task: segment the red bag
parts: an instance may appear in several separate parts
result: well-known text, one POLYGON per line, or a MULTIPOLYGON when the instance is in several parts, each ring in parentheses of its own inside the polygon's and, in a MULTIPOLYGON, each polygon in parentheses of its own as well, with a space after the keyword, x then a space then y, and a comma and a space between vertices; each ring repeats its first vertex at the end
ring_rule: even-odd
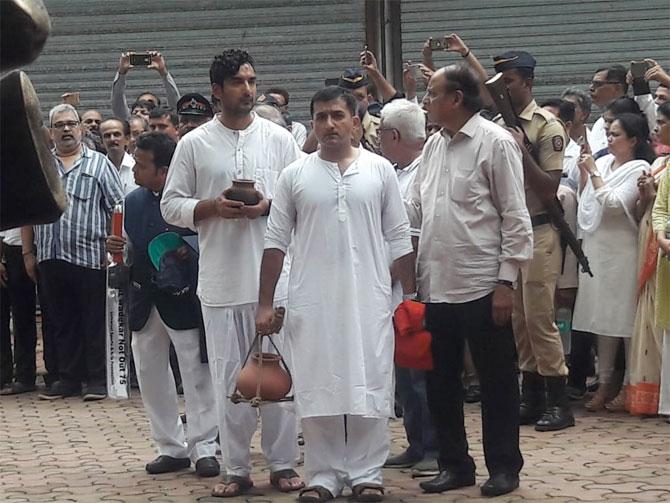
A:
POLYGON ((431 346, 432 338, 430 332, 424 328, 425 305, 415 301, 403 301, 396 310, 394 316, 395 340, 395 362, 397 366, 420 370, 433 370, 433 365, 431 346))

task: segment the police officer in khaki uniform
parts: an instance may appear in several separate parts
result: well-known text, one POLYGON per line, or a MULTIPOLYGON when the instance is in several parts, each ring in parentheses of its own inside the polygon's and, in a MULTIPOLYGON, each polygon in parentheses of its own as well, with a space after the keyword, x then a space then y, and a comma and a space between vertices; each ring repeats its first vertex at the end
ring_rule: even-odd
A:
POLYGON ((539 107, 533 98, 532 89, 536 61, 529 53, 522 51, 510 51, 493 58, 496 72, 501 72, 515 110, 520 119, 522 128, 532 145, 532 153, 523 147, 524 137, 521 131, 509 129, 522 147, 527 204, 534 231, 534 258, 522 268, 515 294, 512 322, 517 345, 519 366, 523 373, 520 419, 521 424, 534 424, 537 431, 555 431, 575 425, 566 393, 566 378, 568 374, 560 335, 555 322, 554 298, 557 280, 561 270, 562 252, 559 232, 552 226, 542 204, 555 198, 561 176, 567 136, 563 127, 553 114, 539 107))

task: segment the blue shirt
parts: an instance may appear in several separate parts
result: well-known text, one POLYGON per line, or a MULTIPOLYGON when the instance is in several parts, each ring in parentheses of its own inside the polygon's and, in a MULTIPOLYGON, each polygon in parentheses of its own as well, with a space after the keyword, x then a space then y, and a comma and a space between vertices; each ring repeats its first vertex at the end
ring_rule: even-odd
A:
POLYGON ((115 205, 121 202, 124 195, 117 169, 105 156, 82 145, 82 157, 67 173, 60 160, 56 157, 56 164, 63 186, 68 198, 68 206, 59 219, 52 223, 35 226, 35 236, 37 247, 37 262, 54 259, 61 260, 83 267, 94 269, 101 269, 105 267, 106 260, 105 241, 111 216, 115 205))

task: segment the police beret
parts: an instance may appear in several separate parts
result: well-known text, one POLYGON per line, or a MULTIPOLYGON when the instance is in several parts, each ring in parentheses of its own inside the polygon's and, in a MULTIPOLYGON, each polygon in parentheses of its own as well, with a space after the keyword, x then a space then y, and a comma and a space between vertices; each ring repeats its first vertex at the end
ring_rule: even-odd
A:
POLYGON ((177 113, 180 115, 195 115, 200 116, 213 117, 213 110, 211 105, 205 97, 197 93, 190 93, 182 96, 177 103, 177 113))
POLYGON ((339 87, 351 90, 370 85, 367 77, 363 70, 359 68, 348 68, 343 71, 339 78, 338 83, 339 87))
POLYGON ((532 55, 524 51, 509 51, 493 57, 495 72, 503 72, 510 69, 525 68, 534 69, 536 65, 536 60, 532 55))

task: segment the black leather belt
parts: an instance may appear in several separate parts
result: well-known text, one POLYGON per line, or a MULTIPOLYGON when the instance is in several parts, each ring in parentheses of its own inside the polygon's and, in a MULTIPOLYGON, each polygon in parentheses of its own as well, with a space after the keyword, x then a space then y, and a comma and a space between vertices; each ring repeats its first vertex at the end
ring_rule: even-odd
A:
POLYGON ((542 214, 536 215, 531 217, 531 221, 532 225, 533 228, 538 226, 550 223, 550 219, 549 215, 545 213, 546 214, 542 214))

